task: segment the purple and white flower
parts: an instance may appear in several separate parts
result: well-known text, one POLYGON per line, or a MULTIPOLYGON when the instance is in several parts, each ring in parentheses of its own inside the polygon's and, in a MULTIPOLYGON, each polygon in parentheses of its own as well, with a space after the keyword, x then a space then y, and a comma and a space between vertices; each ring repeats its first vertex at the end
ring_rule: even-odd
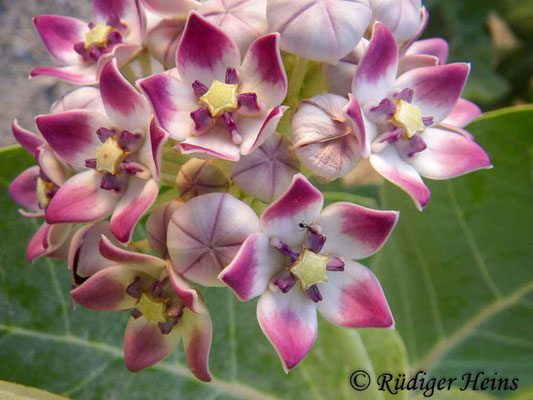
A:
POLYGON ((279 35, 271 34, 260 37, 252 43, 242 63, 238 46, 229 36, 194 12, 190 15, 177 52, 177 70, 164 74, 155 75, 139 81, 139 86, 149 100, 158 123, 172 138, 182 142, 177 146, 183 153, 215 157, 236 161, 243 155, 249 154, 262 144, 274 131, 286 107, 280 105, 286 95, 287 81, 279 50, 279 35))
POLYGON ((230 185, 229 179, 220 166, 216 164, 216 160, 203 160, 193 158, 182 165, 176 178, 176 184, 179 188, 180 196, 182 200, 187 201, 194 197, 205 194, 215 192, 224 192, 228 190, 230 185))
POLYGON ((149 108, 142 96, 124 79, 118 70, 116 61, 112 60, 104 66, 100 79, 100 94, 106 113, 87 109, 70 110, 60 113, 37 116, 36 121, 40 131, 48 144, 54 151, 75 173, 56 192, 46 210, 46 220, 49 224, 68 223, 87 223, 101 220, 111 215, 111 232, 123 243, 129 242, 136 223, 148 209, 157 197, 161 158, 161 149, 168 136, 151 119, 149 108))
POLYGON ((137 0, 93 0, 93 20, 89 24, 76 18, 53 15, 41 15, 34 18, 34 24, 44 44, 51 56, 63 65, 62 67, 38 67, 31 72, 30 77, 45 76, 51 76, 74 84, 87 85, 97 84, 102 69, 110 59, 115 58, 120 68, 137 55, 142 49, 146 25, 144 9, 137 0))
POLYGON ((317 310, 331 323, 344 327, 378 327, 391 328, 394 324, 390 310, 380 285, 371 271, 353 260, 370 256, 382 247, 398 220, 398 212, 373 210, 349 203, 335 203, 323 209, 323 195, 299 173, 294 178, 292 187, 264 211, 260 219, 261 231, 249 236, 230 265, 220 273, 219 278, 232 289, 240 300, 246 301, 258 296, 257 315, 262 330, 276 349, 286 371, 295 367, 306 355, 314 343, 317 333, 317 310))

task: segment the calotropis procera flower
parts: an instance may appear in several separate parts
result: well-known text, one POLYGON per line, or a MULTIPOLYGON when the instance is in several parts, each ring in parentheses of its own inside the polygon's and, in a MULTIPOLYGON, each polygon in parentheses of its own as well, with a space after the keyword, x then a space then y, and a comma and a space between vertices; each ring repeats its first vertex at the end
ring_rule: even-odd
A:
POLYGON ((259 231, 259 219, 253 210, 246 204, 227 193, 210 193, 193 198, 173 212, 169 225, 167 235, 167 241, 168 251, 175 271, 190 281, 206 286, 223 286, 223 283, 216 278, 221 270, 229 264, 247 237, 253 233, 259 231))
POLYGON ((100 92, 106 114, 91 110, 71 110, 60 113, 38 116, 36 122, 44 138, 50 146, 76 173, 64 183, 51 200, 46 210, 46 219, 49 224, 64 223, 86 223, 101 220, 111 215, 111 232, 122 242, 128 242, 136 224, 157 197, 161 152, 161 147, 168 136, 151 119, 149 108, 143 98, 122 76, 118 70, 115 59, 103 67, 100 82, 100 92))
POLYGON ((479 169, 493 167, 485 151, 469 137, 440 125, 449 116, 457 105, 470 70, 469 64, 461 63, 416 68, 397 77, 399 56, 395 40, 389 29, 380 23, 375 23, 372 38, 366 53, 358 67, 352 83, 352 93, 349 97, 348 112, 353 107, 356 115, 359 104, 367 119, 364 130, 359 136, 363 157, 368 157, 371 164, 378 173, 407 192, 413 199, 418 208, 422 210, 430 198, 430 193, 420 176, 432 179, 449 179, 479 169))
POLYGON ((103 66, 112 58, 116 58, 120 67, 125 64, 134 57, 142 48, 142 43, 145 32, 145 17, 144 10, 137 0, 93 0, 93 21, 88 23, 75 18, 53 15, 42 15, 35 17, 34 22, 36 29, 48 51, 64 67, 40 67, 33 70, 30 76, 51 76, 71 83, 84 85, 97 83, 103 66))
POLYGON ((228 190, 230 183, 228 176, 224 172, 221 167, 217 165, 216 160, 202 160, 193 158, 185 163, 180 169, 176 178, 176 183, 179 188, 180 196, 182 200, 187 201, 194 197, 204 194, 215 192, 223 192, 228 190))
POLYGON ((371 19, 372 13, 367 0, 294 0, 290 1, 282 0, 268 0, 267 5, 267 19, 270 31, 278 31, 281 35, 281 48, 285 51, 307 59, 335 64, 353 49, 363 36, 371 19))
POLYGON ((173 212, 183 205, 184 203, 180 198, 161 205, 155 208, 151 213, 146 223, 146 235, 149 246, 161 257, 168 258, 167 239, 168 226, 170 222, 173 212))
POLYGON ((369 0, 373 15, 373 20, 381 22, 389 28, 396 39, 397 43, 400 45, 406 44, 414 39, 419 38, 428 23, 428 14, 426 8, 422 6, 422 0, 369 0))
POLYGON ((232 262, 218 277, 236 293, 239 299, 245 301, 260 295, 257 307, 257 316, 262 330, 278 352, 285 370, 293 369, 306 355, 317 337, 317 310, 331 323, 344 327, 393 327, 393 319, 379 282, 370 270, 353 260, 367 257, 376 252, 383 245, 397 222, 398 212, 373 210, 349 203, 335 203, 323 209, 323 196, 301 174, 295 176, 291 188, 264 211, 260 218, 261 232, 249 236, 232 262))
POLYGON ((243 155, 249 154, 262 144, 274 131, 286 107, 280 105, 285 97, 287 89, 287 79, 281 60, 278 43, 279 38, 277 34, 262 36, 253 42, 241 66, 239 49, 233 40, 194 11, 189 18, 177 52, 177 73, 158 74, 139 81, 139 86, 149 99, 156 118, 161 127, 169 133, 171 138, 181 141, 178 147, 184 154, 195 153, 236 161, 243 155))
POLYGON ((287 139, 281 134, 276 132, 255 151, 249 155, 243 157, 237 162, 231 164, 231 178, 244 192, 262 201, 269 202, 278 197, 290 186, 293 176, 299 172, 299 164, 287 139))
MULTIPOLYGON (((9 186, 9 192, 13 199, 25 209, 20 211, 23 216, 33 218, 44 217, 46 208, 59 188, 71 176, 71 171, 55 153, 42 137, 21 127, 15 119, 12 125, 12 131, 15 138, 23 148, 35 157, 37 165, 29 168, 22 172, 9 186)), ((66 258, 70 241, 74 227, 70 224, 64 224, 50 225, 44 222, 29 242, 27 250, 27 258, 31 261, 38 257, 44 256, 61 259, 66 258)), ((103 106, 97 89, 86 87, 68 93, 56 102, 51 109, 52 114, 73 109, 84 109, 103 110, 103 106)))
MULTIPOLYGON (((212 334, 211 318, 199 293, 189 285, 187 281, 173 271, 168 261, 146 254, 137 253, 115 245, 103 235, 99 248, 102 257, 92 257, 96 262, 106 259, 111 265, 105 265, 101 268, 93 266, 95 273, 71 291, 73 300, 85 307, 99 311, 110 311, 131 310, 131 317, 126 327, 124 353, 126 365, 130 371, 137 372, 154 364, 171 354, 182 339, 184 344, 185 354, 190 370, 199 380, 210 381, 211 377, 208 366, 208 360, 212 334)), ((97 252, 98 247, 91 247, 87 252, 97 252)))

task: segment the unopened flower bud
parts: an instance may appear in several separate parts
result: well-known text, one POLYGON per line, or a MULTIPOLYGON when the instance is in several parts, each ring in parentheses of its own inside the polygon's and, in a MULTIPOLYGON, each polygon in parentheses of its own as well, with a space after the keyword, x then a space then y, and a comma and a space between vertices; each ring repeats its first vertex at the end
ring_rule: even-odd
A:
POLYGON ((169 202, 158 206, 150 215, 146 223, 146 233, 149 246, 159 255, 162 257, 166 257, 167 253, 167 232, 168 226, 172 213, 180 207, 184 203, 179 200, 173 200, 169 202))
POLYGON ((178 174, 176 180, 177 185, 179 186, 181 199, 187 201, 194 197, 208 193, 225 191, 229 185, 229 180, 220 167, 210 160, 191 159, 183 165, 178 174))

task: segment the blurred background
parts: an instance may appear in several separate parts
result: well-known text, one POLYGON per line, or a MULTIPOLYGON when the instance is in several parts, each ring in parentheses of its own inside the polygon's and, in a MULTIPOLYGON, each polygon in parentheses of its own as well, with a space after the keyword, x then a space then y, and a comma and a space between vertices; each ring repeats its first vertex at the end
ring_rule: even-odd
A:
MULTIPOLYGON (((533 51, 527 51, 533 48, 533 0, 426 0, 425 4, 429 10, 431 18, 424 37, 443 37, 450 42, 450 61, 466 61, 472 63, 472 73, 465 92, 466 97, 476 102, 486 111, 506 106, 532 102, 533 51)), ((55 99, 69 89, 69 85, 44 78, 30 82, 27 77, 31 69, 37 66, 50 65, 52 61, 34 30, 32 19, 34 15, 51 13, 74 16, 86 20, 90 20, 92 0, 0 0, 0 57, 2 61, 0 87, 3 99, 0 111, 0 145, 14 144, 10 129, 11 120, 17 117, 23 126, 34 129, 33 119, 35 115, 46 112, 55 99)))

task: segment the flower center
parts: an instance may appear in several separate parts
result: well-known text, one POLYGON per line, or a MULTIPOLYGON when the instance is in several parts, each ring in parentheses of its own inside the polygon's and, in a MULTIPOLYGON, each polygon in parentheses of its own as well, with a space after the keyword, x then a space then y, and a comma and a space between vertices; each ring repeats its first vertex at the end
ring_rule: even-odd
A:
POLYGON ((105 172, 109 172, 113 175, 118 175, 120 171, 120 164, 125 157, 128 153, 126 152, 119 146, 115 137, 112 136, 107 138, 103 144, 95 148, 96 156, 96 170, 101 173, 105 172))
POLYGON ((85 46, 85 50, 90 50, 94 46, 102 48, 107 46, 109 39, 109 35, 114 29, 113 27, 101 24, 97 24, 90 30, 86 33, 85 46))
POLYGON ((328 255, 317 254, 309 250, 304 248, 302 253, 290 268, 290 272, 298 279, 303 290, 307 289, 313 285, 319 283, 323 283, 327 282, 326 269, 328 263, 329 257, 328 255))
POLYGON ((37 180, 37 185, 36 189, 37 197, 39 204, 42 209, 46 208, 50 202, 51 196, 53 192, 54 188, 54 182, 48 182, 39 177, 37 180))
POLYGON ((168 299, 156 299, 152 298, 148 293, 143 292, 141 296, 136 305, 136 309, 141 312, 144 317, 150 322, 158 322, 164 323, 168 321, 168 316, 166 312, 166 303, 168 299))
POLYGON ((403 99, 397 101, 396 111, 390 122, 397 127, 403 129, 405 139, 409 139, 418 133, 422 133, 425 129, 425 124, 424 124, 420 108, 411 104, 403 99))
POLYGON ((207 92, 199 98, 200 102, 207 106, 212 116, 213 117, 217 117, 222 115, 227 112, 237 111, 238 107, 238 98, 237 96, 238 84, 231 84, 223 83, 215 79, 207 92))

